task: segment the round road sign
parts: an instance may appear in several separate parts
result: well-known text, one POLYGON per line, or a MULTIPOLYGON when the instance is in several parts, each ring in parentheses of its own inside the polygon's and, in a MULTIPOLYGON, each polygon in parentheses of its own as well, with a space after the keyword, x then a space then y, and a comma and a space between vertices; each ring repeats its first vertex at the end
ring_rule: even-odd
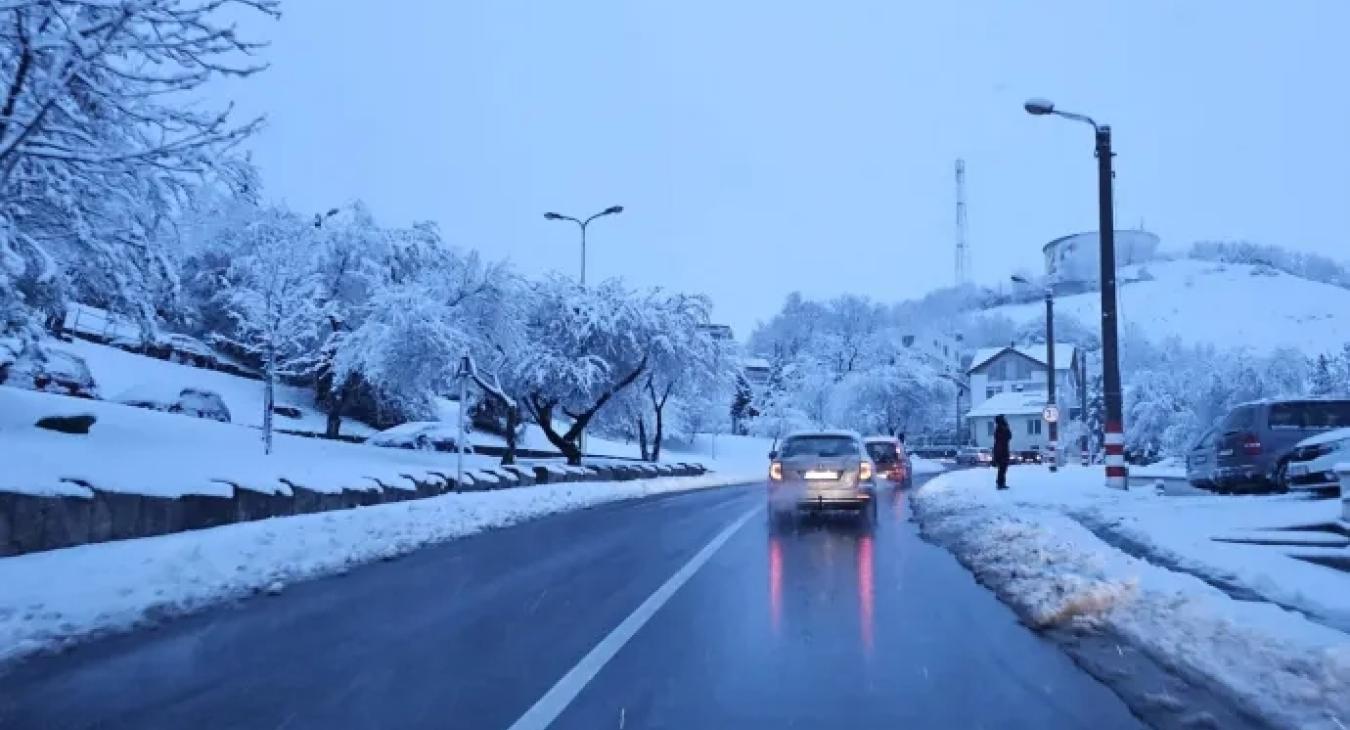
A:
POLYGON ((1047 404, 1043 410, 1042 414, 1045 421, 1053 424, 1059 420, 1059 410, 1057 406, 1053 404, 1047 404))

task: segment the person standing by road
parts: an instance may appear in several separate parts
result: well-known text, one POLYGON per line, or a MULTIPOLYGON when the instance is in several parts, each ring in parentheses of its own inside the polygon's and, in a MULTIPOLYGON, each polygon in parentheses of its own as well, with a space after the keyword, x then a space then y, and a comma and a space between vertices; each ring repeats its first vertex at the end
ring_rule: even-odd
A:
POLYGON ((1010 462, 1010 454, 1011 430, 1004 416, 1001 414, 996 416, 995 420, 994 443, 992 453, 992 459, 997 470, 996 483, 998 489, 1007 489, 1006 472, 1010 462))

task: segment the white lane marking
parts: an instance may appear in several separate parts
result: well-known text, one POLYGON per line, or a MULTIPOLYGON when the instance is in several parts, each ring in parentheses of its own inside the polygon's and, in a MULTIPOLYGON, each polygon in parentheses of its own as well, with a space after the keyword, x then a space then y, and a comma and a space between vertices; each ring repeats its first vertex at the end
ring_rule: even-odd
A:
POLYGON ((713 555, 746 522, 763 509, 763 505, 757 505, 729 525, 718 534, 606 636, 508 729, 513 730, 544 730, 558 717, 594 677, 645 624, 713 555))

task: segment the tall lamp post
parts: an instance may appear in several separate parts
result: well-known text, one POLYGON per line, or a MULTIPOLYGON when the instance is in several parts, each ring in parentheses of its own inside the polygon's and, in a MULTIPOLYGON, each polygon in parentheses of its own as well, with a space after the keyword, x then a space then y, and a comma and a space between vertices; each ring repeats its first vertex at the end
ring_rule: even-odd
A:
POLYGON ((1111 129, 1108 125, 1100 125, 1088 116, 1057 110, 1052 102, 1042 99, 1030 99, 1023 106, 1032 115, 1052 115, 1092 125, 1095 133, 1095 153, 1097 158, 1099 193, 1100 280, 1104 402, 1106 413, 1104 432, 1106 486, 1125 490, 1127 473, 1124 458, 1123 407, 1118 355, 1113 207, 1111 129))
MULTIPOLYGON (((1049 468, 1051 472, 1057 471, 1058 453, 1058 403, 1056 395, 1056 373, 1054 328, 1053 287, 1048 280, 1043 291, 1046 306, 1047 388, 1047 401, 1046 420, 1048 424, 1048 438, 1049 468), (1054 407, 1052 412, 1050 406, 1054 407)), ((1030 286, 1030 281, 1018 274, 1011 277, 1013 282, 1030 286)))
POLYGON ((545 212, 544 217, 548 220, 562 220, 574 222, 579 226, 581 234, 581 254, 580 283, 584 287, 586 283, 586 239, 587 227, 593 220, 605 216, 619 214, 625 209, 618 204, 607 208, 583 220, 554 212, 545 212))

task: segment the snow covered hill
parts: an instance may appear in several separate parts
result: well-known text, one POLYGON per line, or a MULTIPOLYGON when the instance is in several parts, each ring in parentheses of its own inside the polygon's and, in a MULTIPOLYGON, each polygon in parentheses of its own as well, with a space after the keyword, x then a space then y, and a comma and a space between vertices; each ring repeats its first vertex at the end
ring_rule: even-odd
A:
MULTIPOLYGON (((1135 324, 1154 342, 1175 335, 1190 344, 1211 344, 1219 348, 1245 348, 1264 353, 1283 347, 1294 347, 1310 355, 1339 350, 1350 338, 1350 290, 1293 276, 1267 267, 1184 259, 1121 267, 1120 281, 1152 277, 1152 281, 1137 281, 1119 286, 1121 332, 1135 324)), ((1096 291, 1056 298, 1056 313, 1070 314, 1091 328, 1100 320, 1100 296, 1096 291)), ((982 316, 1005 315, 1020 324, 1038 319, 1044 311, 1042 302, 997 307, 981 312, 982 316)))

